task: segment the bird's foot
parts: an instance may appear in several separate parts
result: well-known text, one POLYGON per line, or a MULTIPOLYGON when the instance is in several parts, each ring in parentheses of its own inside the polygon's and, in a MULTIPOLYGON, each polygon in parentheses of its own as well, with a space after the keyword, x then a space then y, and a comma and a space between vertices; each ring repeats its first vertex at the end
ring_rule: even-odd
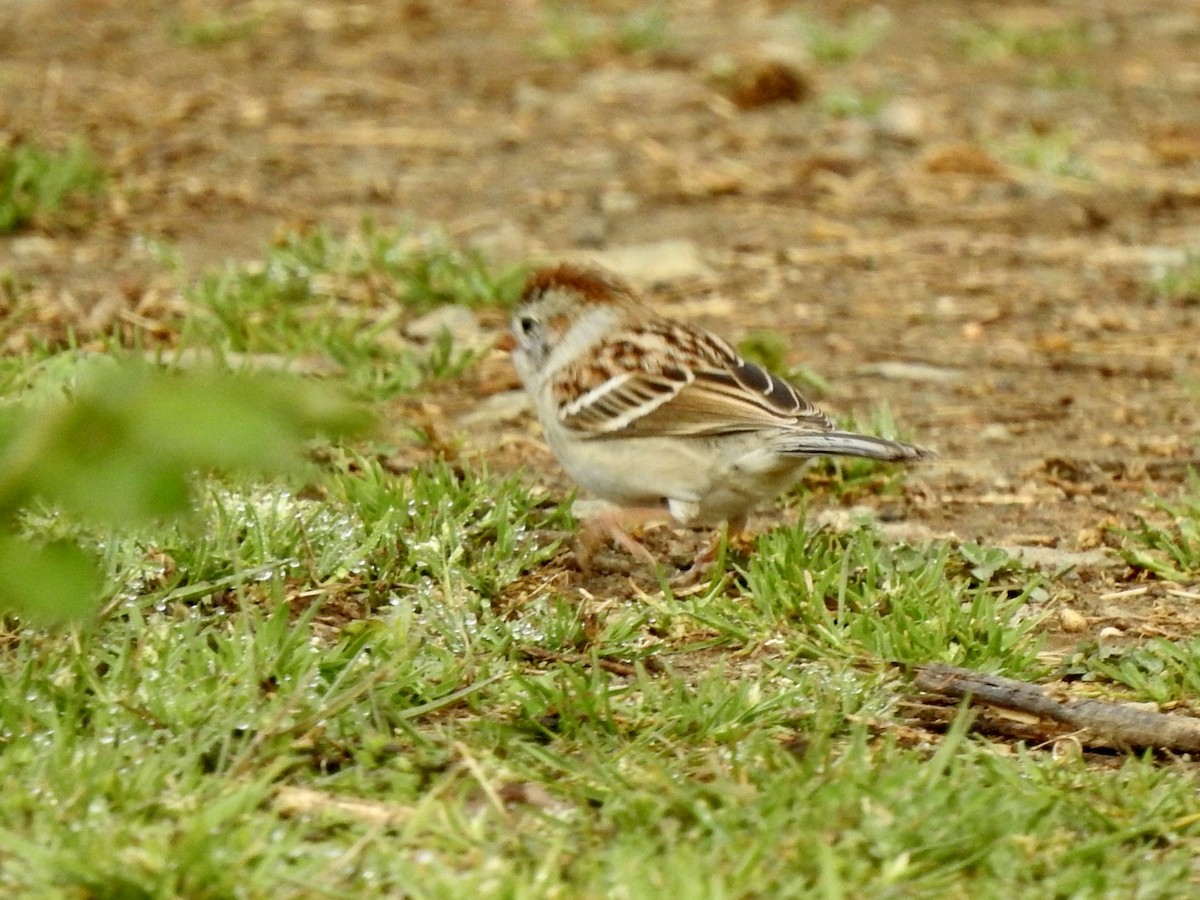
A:
POLYGON ((575 560, 582 574, 591 576, 596 555, 606 541, 611 541, 625 550, 637 560, 653 568, 659 565, 657 558, 642 544, 629 533, 630 529, 671 521, 670 513, 665 508, 636 508, 610 507, 581 520, 575 560))
POLYGON ((722 557, 722 550, 743 554, 749 551, 753 544, 753 537, 746 529, 746 519, 732 520, 724 527, 716 531, 708 544, 695 559, 691 566, 671 580, 672 586, 685 588, 694 586, 709 578, 715 566, 722 557))

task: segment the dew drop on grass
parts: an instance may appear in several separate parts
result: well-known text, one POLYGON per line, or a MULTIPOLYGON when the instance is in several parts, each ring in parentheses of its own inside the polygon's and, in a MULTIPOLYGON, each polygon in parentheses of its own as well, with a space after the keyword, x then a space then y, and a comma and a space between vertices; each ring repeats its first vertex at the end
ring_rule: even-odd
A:
POLYGON ((518 638, 536 643, 540 643, 548 639, 547 633, 541 628, 530 622, 524 621, 518 621, 511 624, 510 629, 513 636, 518 638))

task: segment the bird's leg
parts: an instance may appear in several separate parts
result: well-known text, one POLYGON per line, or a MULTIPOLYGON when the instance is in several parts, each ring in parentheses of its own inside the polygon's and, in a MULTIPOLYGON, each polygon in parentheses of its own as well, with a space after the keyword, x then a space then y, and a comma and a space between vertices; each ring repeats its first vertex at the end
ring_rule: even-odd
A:
POLYGON ((669 511, 662 507, 642 508, 623 508, 613 507, 589 516, 581 521, 577 553, 577 560, 580 570, 586 575, 591 574, 591 561, 596 552, 606 540, 611 540, 631 554, 636 559, 652 567, 657 567, 658 561, 654 555, 628 533, 629 528, 670 521, 669 511))
POLYGON ((710 543, 696 558, 691 567, 679 576, 678 584, 682 586, 690 586, 698 583, 709 574, 718 559, 723 540, 727 546, 744 543, 749 540, 749 535, 746 531, 747 516, 743 515, 730 520, 721 528, 716 530, 710 543))

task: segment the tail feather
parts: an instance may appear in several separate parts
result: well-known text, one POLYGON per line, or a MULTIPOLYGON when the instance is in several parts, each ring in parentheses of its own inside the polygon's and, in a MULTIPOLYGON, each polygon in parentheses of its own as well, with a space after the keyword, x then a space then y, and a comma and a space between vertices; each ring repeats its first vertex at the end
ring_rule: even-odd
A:
POLYGON ((932 451, 913 445, 891 440, 848 432, 834 431, 830 432, 787 436, 779 449, 786 455, 805 456, 845 456, 897 462, 910 462, 934 458, 936 454, 932 451))

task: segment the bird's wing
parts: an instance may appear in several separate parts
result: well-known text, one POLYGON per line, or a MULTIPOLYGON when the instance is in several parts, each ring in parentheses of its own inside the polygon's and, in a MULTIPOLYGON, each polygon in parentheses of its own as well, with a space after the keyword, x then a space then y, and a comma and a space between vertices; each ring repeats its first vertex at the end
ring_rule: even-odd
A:
POLYGON ((829 419, 782 378, 756 364, 744 361, 728 343, 703 330, 668 320, 650 320, 591 347, 584 358, 554 373, 552 387, 562 425, 588 436, 708 436, 749 431, 774 426, 824 432, 833 429, 829 419))

